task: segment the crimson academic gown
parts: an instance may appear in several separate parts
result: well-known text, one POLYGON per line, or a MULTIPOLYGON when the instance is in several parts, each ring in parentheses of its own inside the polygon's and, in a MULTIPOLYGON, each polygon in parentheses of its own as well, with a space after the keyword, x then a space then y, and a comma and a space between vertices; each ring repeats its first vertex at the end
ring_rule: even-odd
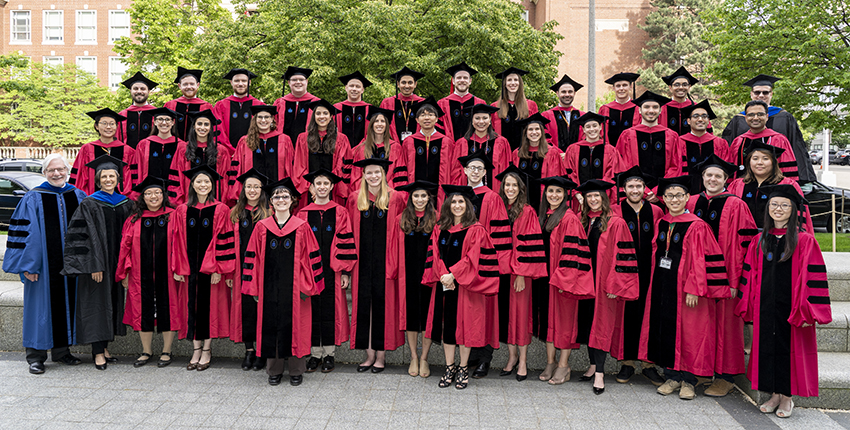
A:
POLYGON ((271 183, 290 176, 293 172, 294 154, 292 143, 287 136, 276 130, 269 133, 259 135, 260 145, 257 149, 252 151, 247 144, 247 136, 242 137, 233 154, 227 182, 230 190, 228 198, 224 200, 232 203, 236 201, 242 189, 242 184, 235 179, 252 168, 256 168, 259 172, 268 177, 271 183))
MULTIPOLYGON (((217 173, 223 178, 216 182, 216 198, 230 206, 234 205, 236 200, 232 200, 230 195, 231 191, 226 178, 230 170, 231 164, 231 156, 227 149, 227 144, 217 143, 218 152, 216 158, 216 163, 214 167, 217 173)), ((207 162, 206 153, 207 142, 199 142, 194 156, 190 161, 186 156, 186 148, 184 147, 182 152, 175 154, 176 162, 176 171, 182 172, 196 167, 207 162)), ((191 180, 191 178, 181 174, 178 200, 185 202, 187 198, 191 180)))
POLYGON ((777 237, 788 232, 784 229, 772 229, 765 238, 768 246, 762 246, 759 242, 761 236, 757 236, 750 244, 744 264, 741 282, 741 299, 735 312, 745 320, 754 322, 752 350, 747 370, 747 378, 751 381, 753 390, 809 397, 818 395, 817 342, 815 324, 829 324, 832 320, 826 268, 817 240, 811 234, 800 232, 793 256, 785 262, 779 262, 781 251, 785 247, 784 238, 777 237))
POLYGON ((639 123, 622 133, 617 144, 617 150, 620 154, 622 163, 620 167, 622 171, 638 164, 644 173, 651 175, 657 178, 679 176, 681 168, 681 156, 679 152, 679 136, 673 131, 661 125, 650 127, 639 123))
POLYGON ((153 116, 144 112, 157 108, 149 103, 140 107, 132 105, 118 113, 128 119, 118 123, 116 139, 126 143, 130 147, 135 149, 140 141, 150 135, 153 128, 153 116))
POLYGON ((585 113, 571 106, 567 107, 557 106, 540 114, 550 121, 544 128, 546 133, 550 136, 548 140, 565 152, 570 145, 585 138, 582 127, 573 123, 585 113))
MULTIPOLYGON (((501 136, 497 136, 493 138, 479 137, 474 133, 468 138, 461 138, 456 141, 454 147, 454 160, 468 155, 482 148, 490 160, 494 168, 486 172, 483 183, 494 190, 500 190, 500 181, 496 180, 495 176, 505 170, 511 161, 511 150, 507 139, 501 136)), ((459 185, 467 185, 467 178, 463 167, 458 160, 452 163, 452 175, 454 179, 454 184, 459 185)))
MULTIPOLYGON (((661 112, 657 122, 676 132, 678 135, 683 136, 690 133, 691 129, 687 117, 684 116, 683 109, 684 109, 694 104, 694 102, 688 99, 683 102, 679 102, 672 100, 661 107, 661 112)), ((711 125, 709 124, 708 132, 711 133, 712 131, 711 125)))
POLYGON ((388 97, 382 100, 379 107, 383 109, 391 110, 395 113, 390 121, 390 129, 394 139, 400 142, 406 137, 405 133, 413 134, 419 129, 418 124, 415 118, 415 112, 412 111, 412 105, 420 101, 424 100, 424 98, 414 94, 407 96, 397 94, 396 96, 388 97))
POLYGON ((447 136, 454 142, 468 131, 472 120, 472 115, 469 110, 463 109, 479 104, 487 104, 484 100, 469 93, 462 97, 453 92, 448 96, 441 99, 437 102, 438 106, 444 114, 439 120, 438 130, 443 134, 447 136))
POLYGON ((546 177, 559 176, 566 174, 561 157, 562 151, 555 146, 549 145, 546 155, 542 159, 538 156, 537 147, 528 148, 532 158, 519 158, 519 149, 514 150, 511 155, 511 162, 519 168, 524 173, 528 175, 525 179, 528 192, 528 202, 533 207, 537 208, 544 197, 544 193, 545 187, 534 180, 546 177))
POLYGON ((650 361, 662 367, 691 373, 700 376, 710 376, 714 374, 714 353, 706 353, 716 351, 715 320, 715 299, 727 299, 731 297, 722 251, 717 244, 710 227, 695 215, 687 213, 674 217, 668 213, 656 223, 657 236, 652 279, 648 295, 642 330, 639 358, 643 361, 650 361), (698 302, 694 309, 685 305, 686 293, 698 296, 698 302), (665 255, 672 260, 670 270, 659 266, 665 255))
POLYGON ((182 140, 187 140, 189 130, 192 125, 187 114, 191 112, 198 112, 214 108, 211 104, 197 97, 189 99, 184 96, 182 96, 165 103, 164 107, 179 113, 175 124, 176 130, 176 135, 182 140))
POLYGON ((369 126, 368 114, 372 105, 364 101, 354 102, 346 100, 333 105, 339 112, 334 118, 338 132, 346 136, 351 147, 356 145, 364 139, 369 126))
MULTIPOLYGON (((594 297, 594 282, 588 241, 578 217, 571 209, 567 209, 566 213, 556 228, 552 230, 548 242, 548 266, 549 279, 548 292, 548 332, 546 342, 552 342, 557 349, 575 349, 580 346, 576 341, 578 308, 579 300, 594 297)), ((551 210, 546 212, 551 216, 551 210)), ((546 239, 545 228, 543 234, 546 239)))
MULTIPOLYGON (((493 247, 497 252, 497 258, 499 262, 499 271, 506 274, 510 273, 512 237, 511 232, 511 224, 506 211, 504 203, 498 194, 482 184, 474 188, 476 198, 472 201, 477 220, 488 232, 493 247)), ((498 296, 494 295, 485 297, 486 309, 486 315, 488 338, 494 337, 498 340, 500 323, 498 296)))
MULTIPOLYGON (((735 195, 724 193, 709 197, 704 192, 690 197, 687 209, 708 224, 723 254, 730 287, 740 289, 739 285, 743 264, 749 244, 758 231, 746 204, 735 195)), ((739 317, 734 315, 734 311, 739 302, 738 297, 727 299, 716 303, 716 321, 717 347, 715 357, 715 372, 719 374, 739 374, 744 372, 744 339, 743 335, 744 321, 739 317)))
POLYGON ((679 143, 679 152, 681 155, 681 173, 691 175, 692 179, 690 190, 692 195, 703 189, 703 179, 695 166, 714 154, 726 161, 729 156, 729 150, 728 143, 721 138, 707 132, 701 136, 697 136, 689 132, 680 136, 679 143))
MULTIPOLYGON (((436 130, 428 139, 420 130, 403 141, 401 149, 409 183, 419 180, 427 181, 439 185, 455 183, 452 169, 454 161, 453 157, 455 153, 454 145, 452 139, 436 130)), ((438 191, 438 202, 442 202, 443 191, 441 187, 438 191)))
MULTIPOLYGON (((591 179, 601 179, 609 182, 616 183, 616 174, 625 169, 620 167, 620 156, 615 147, 604 143, 604 139, 593 142, 582 140, 569 146, 562 161, 564 170, 571 181, 577 184, 581 184, 591 179)), ((611 188, 606 192, 611 202, 615 202, 617 198, 617 188, 611 188)), ((571 202, 573 210, 577 212, 581 209, 578 200, 575 195, 571 202)))
POLYGON ((321 293, 312 297, 312 346, 340 345, 349 340, 349 322, 348 304, 345 291, 341 285, 341 273, 352 273, 357 260, 356 248, 349 215, 345 208, 332 201, 324 205, 310 204, 299 210, 296 216, 307 221, 314 234, 321 252, 322 264, 326 287, 321 293))
POLYGON ((607 116, 608 119, 603 126, 603 138, 607 141, 605 142, 617 147, 621 134, 626 130, 641 123, 641 119, 639 107, 630 100, 622 104, 615 100, 600 107, 598 111, 599 115, 607 116))
POLYGON ((138 162, 136 151, 119 140, 114 140, 109 143, 103 143, 99 139, 83 145, 80 149, 70 173, 70 178, 68 182, 89 195, 93 194, 97 189, 95 183, 95 176, 96 170, 85 165, 101 155, 109 155, 126 163, 120 173, 119 184, 116 190, 121 194, 128 195, 136 181, 138 162))
POLYGON ((225 277, 234 281, 231 290, 230 333, 230 339, 234 342, 255 343, 257 334, 257 304, 252 297, 242 293, 242 269, 246 261, 246 255, 249 242, 257 223, 252 218, 253 206, 247 205, 242 211, 243 220, 233 223, 234 236, 238 239, 238 245, 236 266, 234 271, 225 277))
MULTIPOLYGON (((310 153, 308 148, 307 131, 298 136, 295 146, 294 161, 292 169, 292 179, 299 193, 306 197, 310 184, 303 176, 320 168, 325 168, 343 179, 335 185, 330 199, 344 206, 346 197, 350 194, 349 185, 351 180, 350 145, 345 135, 338 132, 333 154, 315 153, 310 153)), ((322 135, 322 139, 327 138, 322 135)))
MULTIPOLYGON (((397 253, 396 258, 398 262, 398 283, 400 290, 404 290, 405 304, 405 318, 401 320, 401 329, 407 331, 422 332, 426 330, 432 291, 430 287, 422 283, 425 266, 427 251, 429 247, 433 230, 425 231, 419 231, 413 230, 407 234, 401 231, 400 225, 396 225, 399 230, 395 236, 397 241, 392 250, 397 253)), ((423 222, 424 212, 417 212, 417 226, 423 222)))
POLYGON ((499 344, 497 331, 493 331, 487 317, 487 296, 497 297, 498 289, 499 265, 496 254, 485 228, 479 222, 465 228, 461 223, 443 231, 437 225, 431 236, 431 241, 422 282, 432 287, 433 291, 425 337, 439 343, 462 345, 468 347, 484 347, 486 344, 498 349, 499 344), (444 291, 439 277, 449 273, 455 276, 455 290, 444 291))
POLYGON ((788 139, 783 135, 773 130, 767 128, 760 133, 753 133, 749 130, 741 135, 735 138, 730 146, 727 161, 735 164, 739 166, 739 170, 738 177, 742 177, 744 173, 744 163, 745 161, 743 152, 749 145, 751 141, 759 140, 765 143, 785 150, 777 159, 780 169, 785 177, 792 179, 796 181, 799 176, 797 161, 788 139))
POLYGON ((263 105, 261 101, 250 95, 243 97, 237 97, 232 95, 217 102, 212 109, 213 113, 218 120, 222 121, 218 128, 220 132, 219 138, 227 144, 232 151, 237 145, 241 137, 246 135, 248 131, 252 117, 251 106, 256 105, 263 105))
POLYGON ((228 207, 222 203, 213 200, 190 208, 185 203, 178 206, 173 216, 173 252, 170 257, 173 272, 184 277, 184 281, 179 283, 179 299, 182 327, 178 334, 182 338, 190 338, 194 340, 229 337, 230 292, 225 283, 225 276, 235 271, 236 255, 234 233, 228 207), (212 285, 210 278, 214 272, 222 275, 221 282, 212 285))
POLYGON ((547 260, 540 225, 536 211, 530 205, 525 204, 521 215, 511 224, 511 245, 509 274, 500 276, 499 297, 499 340, 503 343, 522 346, 531 344, 532 332, 532 280, 545 277, 547 260), (523 276, 525 280, 525 288, 518 293, 514 285, 517 276, 523 276))
POLYGON ((271 216, 258 222, 250 239, 242 272, 242 294, 258 297, 257 314, 257 355, 264 358, 305 357, 311 353, 312 306, 311 297, 319 294, 324 290, 323 268, 321 262, 321 252, 308 223, 300 218, 290 216, 283 228, 279 228, 275 217, 271 216))
MULTIPOLYGON (((516 149, 521 145, 523 128, 518 122, 517 118, 518 114, 514 101, 508 101, 509 106, 506 118, 501 118, 498 111, 492 114, 491 122, 496 133, 508 140, 511 150, 516 149)), ((539 111, 536 103, 531 100, 527 100, 528 110, 528 117, 535 114, 539 111)), ((499 108, 499 99, 490 105, 499 108)), ((467 130, 463 130, 463 132, 455 136, 459 137, 466 134, 467 130)))
MULTIPOLYGON (((389 159, 392 163, 389 168, 388 176, 387 178, 389 186, 394 188, 408 183, 407 171, 403 161, 403 155, 401 145, 396 141, 391 140, 390 143, 389 159)), ((360 189, 363 172, 363 168, 351 168, 351 174, 349 190, 353 192, 360 189)), ((365 138, 362 142, 350 150, 349 157, 353 163, 360 161, 365 159, 365 138)), ((382 143, 377 143, 371 158, 386 159, 386 149, 382 143)))
POLYGON ((352 302, 350 344, 351 349, 395 350, 404 344, 403 321, 406 319, 404 289, 399 288, 397 274, 398 270, 397 251, 391 245, 397 243, 396 235, 399 215, 405 206, 405 196, 401 192, 390 191, 390 202, 387 210, 378 209, 374 204, 374 196, 370 196, 370 207, 364 211, 357 210, 357 192, 350 194, 347 203, 347 210, 352 222, 357 260, 351 275, 352 287, 352 302))
MULTIPOLYGON (((771 185, 764 183, 760 187, 756 181, 748 183, 744 183, 743 178, 735 179, 728 187, 726 191, 741 198, 748 206, 755 222, 760 230, 763 226, 768 199, 768 194, 761 191, 761 187, 771 185)), ((802 209, 804 211, 801 222, 805 230, 813 234, 814 230, 809 210, 805 205, 802 209)), ((784 178, 777 184, 786 184, 794 186, 796 190, 800 195, 804 195, 799 185, 796 181, 789 178, 784 178)))
MULTIPOLYGON (((177 158, 186 151, 186 143, 175 136, 167 139, 161 139, 156 134, 140 141, 136 149, 138 164, 138 180, 141 181, 148 176, 152 176, 166 180, 166 191, 172 205, 178 205, 182 203, 180 191, 180 182, 181 172, 177 170, 177 158)), ((138 197, 138 192, 132 192, 127 196, 134 200, 138 197)))
POLYGON ((123 323, 129 325, 134 331, 153 332, 155 325, 158 332, 175 331, 181 328, 181 315, 178 297, 178 283, 174 279, 169 260, 174 251, 172 236, 174 227, 173 218, 174 208, 163 207, 154 212, 145 210, 139 220, 133 220, 132 214, 124 223, 115 279, 117 283, 127 277, 128 283, 123 323))
POLYGON ((296 141, 299 134, 305 132, 312 112, 307 105, 318 98, 308 92, 300 97, 296 97, 290 93, 276 100, 273 105, 277 107, 278 114, 276 119, 277 129, 288 136, 292 142, 296 141))

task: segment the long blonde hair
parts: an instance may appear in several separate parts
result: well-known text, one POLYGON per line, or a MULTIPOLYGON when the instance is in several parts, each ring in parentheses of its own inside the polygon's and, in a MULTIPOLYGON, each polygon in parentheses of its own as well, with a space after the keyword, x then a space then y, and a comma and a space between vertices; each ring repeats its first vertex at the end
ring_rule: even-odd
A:
MULTIPOLYGON (((514 102, 517 112, 517 116, 516 120, 521 120, 529 117, 529 110, 527 100, 524 91, 524 82, 522 77, 517 74, 519 79, 519 83, 514 102)), ((507 118, 509 107, 508 91, 506 87, 507 76, 506 75, 502 81, 501 90, 501 95, 499 101, 499 106, 498 117, 502 119, 507 118)))
MULTIPOLYGON (((390 198, 390 189, 387 182, 386 173, 381 167, 382 175, 382 179, 379 192, 375 200, 375 206, 379 209, 384 210, 388 210, 390 198)), ((366 176, 364 170, 361 180, 360 189, 357 198, 357 207, 359 211, 364 211, 369 209, 370 205, 368 185, 366 181, 366 176)))

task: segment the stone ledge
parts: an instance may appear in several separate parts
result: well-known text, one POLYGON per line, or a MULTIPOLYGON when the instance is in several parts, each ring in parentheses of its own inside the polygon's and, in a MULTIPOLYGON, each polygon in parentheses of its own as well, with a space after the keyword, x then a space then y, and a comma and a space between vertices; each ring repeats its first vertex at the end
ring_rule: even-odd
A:
MULTIPOLYGON (((850 369, 848 365, 850 358, 847 353, 829 352, 818 352, 819 381, 819 396, 806 398, 795 396, 794 400, 795 406, 830 409, 847 409, 850 405, 850 369)), ((771 394, 752 390, 751 385, 744 375, 737 375, 736 384, 759 405, 769 399, 771 394)))

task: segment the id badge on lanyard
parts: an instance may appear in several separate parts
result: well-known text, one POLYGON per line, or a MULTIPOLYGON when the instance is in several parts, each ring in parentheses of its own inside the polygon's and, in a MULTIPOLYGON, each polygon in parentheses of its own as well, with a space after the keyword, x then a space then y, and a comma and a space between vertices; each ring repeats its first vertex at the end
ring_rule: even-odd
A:
POLYGON ((671 269, 673 260, 670 258, 668 256, 670 246, 670 242, 673 230, 675 226, 675 223, 671 223, 669 228, 668 233, 666 240, 666 248, 664 257, 661 258, 659 262, 659 266, 664 269, 671 269))

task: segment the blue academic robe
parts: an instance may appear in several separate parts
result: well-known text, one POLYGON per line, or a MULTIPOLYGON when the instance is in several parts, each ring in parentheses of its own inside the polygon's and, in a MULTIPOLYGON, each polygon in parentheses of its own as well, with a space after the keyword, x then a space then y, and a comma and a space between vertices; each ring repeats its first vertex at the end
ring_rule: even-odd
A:
POLYGON ((11 218, 3 270, 9 273, 19 273, 24 286, 23 347, 44 350, 72 345, 75 341, 74 318, 76 279, 62 276, 64 240, 68 222, 86 194, 70 184, 58 189, 45 182, 26 194, 19 203, 11 218), (24 277, 23 272, 39 274, 37 282, 31 282, 24 277))

